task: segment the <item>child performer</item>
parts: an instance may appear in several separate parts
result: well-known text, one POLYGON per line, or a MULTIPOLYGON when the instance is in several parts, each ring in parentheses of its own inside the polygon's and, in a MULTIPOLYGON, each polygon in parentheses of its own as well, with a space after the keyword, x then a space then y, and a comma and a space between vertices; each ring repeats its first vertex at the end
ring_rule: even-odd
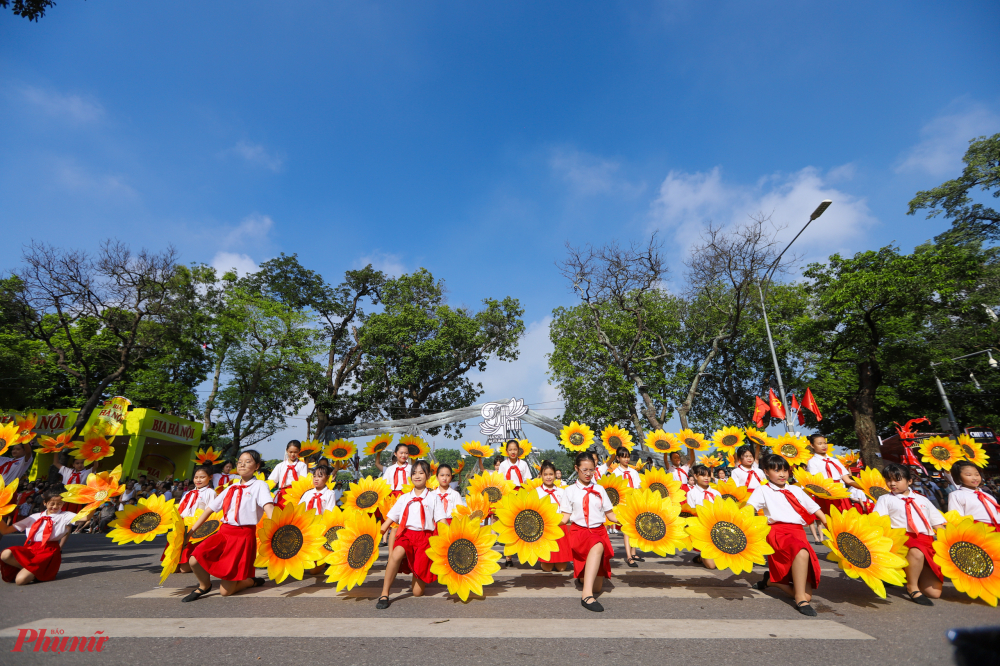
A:
MULTIPOLYGON (((552 462, 544 459, 540 466, 540 474, 543 484, 536 489, 539 497, 548 497, 556 506, 557 511, 561 514, 569 510, 569 506, 564 489, 555 485, 556 477, 556 470, 552 462)), ((540 558, 542 571, 552 571, 554 566, 556 571, 562 572, 566 570, 567 563, 571 562, 573 558, 569 535, 569 525, 562 525, 564 536, 557 541, 559 547, 558 551, 552 552, 548 558, 540 558)))
MULTIPOLYGON (((62 478, 63 485, 78 484, 86 484, 88 478, 92 472, 92 469, 85 469, 85 460, 78 458, 73 458, 71 463, 72 467, 67 467, 60 464, 59 471, 62 478)), ((83 508, 83 504, 68 503, 64 502, 63 511, 77 513, 83 508)), ((64 454, 65 458, 69 458, 69 454, 64 454)))
POLYGON ((756 510, 763 510, 770 526, 766 542, 776 551, 768 557, 769 570, 755 586, 759 590, 764 590, 769 584, 777 587, 794 598, 796 607, 802 615, 817 616, 816 611, 811 606, 811 589, 819 588, 820 572, 818 558, 807 540, 804 526, 817 519, 826 526, 826 518, 819 506, 801 488, 787 484, 791 469, 787 461, 779 455, 769 454, 761 461, 769 483, 757 488, 746 502, 756 510))
POLYGON ((763 474, 760 468, 757 464, 753 446, 749 444, 745 444, 737 449, 735 457, 738 463, 732 473, 732 478, 737 484, 746 488, 752 492, 762 484, 764 480, 763 474))
POLYGON ((593 453, 586 451, 577 454, 575 461, 577 482, 565 489, 567 506, 563 506, 563 517, 562 524, 568 526, 574 565, 574 578, 582 578, 582 592, 581 605, 588 610, 601 613, 604 609, 594 596, 602 591, 604 579, 611 576, 610 560, 614 553, 604 523, 606 519, 617 523, 612 504, 604 488, 593 483, 595 467, 593 453))
POLYGON ((525 482, 531 478, 529 468, 526 462, 519 459, 521 451, 518 440, 511 439, 506 442, 505 450, 508 458, 502 461, 498 468, 498 472, 514 483, 514 489, 518 490, 525 482))
POLYGON ((942 592, 943 574, 933 559, 934 530, 946 522, 945 518, 927 498, 912 491, 910 487, 911 475, 908 467, 896 464, 887 464, 882 473, 892 494, 883 495, 877 500, 873 512, 890 517, 891 528, 906 528, 908 538, 907 543, 906 591, 910 599, 920 605, 933 606, 932 598, 939 598, 942 592))
MULTIPOLYGON (((194 517, 199 509, 205 510, 216 495, 211 485, 212 479, 209 466, 197 466, 194 471, 194 480, 195 488, 185 493, 180 501, 178 508, 181 518, 194 517)), ((189 574, 192 570, 189 563, 190 558, 196 544, 186 543, 182 550, 177 571, 189 574)))
POLYGON ((30 470, 33 463, 34 457, 31 453, 30 445, 25 443, 10 446, 8 450, 9 456, 0 457, 0 476, 2 476, 5 485, 10 485, 15 480, 19 478, 30 470))
POLYGON ((394 452, 396 460, 395 464, 388 466, 383 469, 381 477, 387 482, 391 490, 392 494, 398 497, 402 494, 402 487, 410 483, 411 477, 411 472, 408 460, 409 454, 408 446, 404 443, 397 443, 394 452))
POLYGON ((307 511, 314 511, 317 516, 328 510, 332 510, 336 505, 335 491, 328 488, 327 484, 332 470, 326 463, 319 463, 312 470, 312 489, 304 493, 298 503, 307 505, 307 511))
POLYGON ((221 473, 212 474, 212 487, 216 489, 220 489, 226 485, 237 476, 233 473, 234 464, 228 460, 224 464, 221 473))
POLYGON ((241 453, 237 462, 238 481, 211 500, 208 507, 186 535, 198 530, 211 514, 223 510, 223 524, 218 531, 196 545, 189 562, 199 582, 198 587, 184 598, 183 602, 195 601, 211 590, 211 575, 221 579, 220 587, 222 596, 229 596, 247 588, 263 586, 264 578, 254 577, 256 553, 256 525, 265 513, 270 519, 274 506, 267 482, 253 477, 261 464, 261 456, 257 451, 248 449, 241 453))
POLYGON ((0 572, 4 581, 24 585, 37 581, 51 581, 57 576, 61 563, 61 551, 71 531, 71 524, 77 514, 62 510, 64 502, 58 492, 46 491, 42 497, 45 507, 43 512, 33 514, 11 525, 0 524, 0 534, 9 534, 15 531, 27 532, 24 546, 12 546, 0 551, 0 572))
POLYGON ((453 471, 451 466, 446 463, 440 463, 438 467, 437 474, 438 488, 433 491, 442 505, 444 512, 447 516, 446 520, 450 524, 453 515, 457 506, 465 506, 465 501, 459 492, 452 488, 453 471))
MULTIPOLYGON (((710 488, 711 478, 711 470, 703 464, 697 464, 691 467, 691 477, 693 484, 687 492, 686 502, 691 509, 695 509, 705 502, 711 502, 719 498, 719 494, 710 488)), ((708 569, 717 569, 714 560, 702 558, 701 554, 696 554, 692 561, 695 564, 702 564, 708 569)))
MULTIPOLYGON (((641 484, 641 479, 637 471, 629 467, 631 461, 629 451, 624 447, 619 447, 616 451, 617 460, 618 464, 612 473, 613 476, 622 477, 627 483, 629 488, 639 488, 641 484)), ((644 558, 636 554, 635 548, 630 544, 629 537, 623 532, 625 552, 625 558, 627 566, 634 568, 639 566, 635 562, 645 562, 644 558)))
POLYGON ((382 525, 382 533, 388 532, 394 522, 399 524, 386 566, 382 592, 375 609, 383 610, 390 606, 389 592, 397 573, 413 573, 412 592, 414 597, 422 597, 426 585, 435 579, 430 570, 431 562, 427 555, 429 539, 436 529, 436 524, 448 517, 437 496, 425 486, 431 470, 428 462, 420 459, 412 465, 411 479, 414 489, 398 498, 382 525))
POLYGON ((275 466, 268 479, 275 482, 278 489, 275 498, 276 505, 280 508, 284 508, 284 495, 290 485, 295 481, 308 474, 308 464, 298 458, 302 444, 297 440, 291 440, 286 446, 286 453, 284 461, 275 466))
POLYGON ((688 486, 694 483, 690 478, 690 471, 695 459, 695 452, 689 448, 689 459, 687 464, 683 464, 681 454, 677 451, 670 453, 668 470, 671 475, 684 486, 688 486))
MULTIPOLYGON (((829 445, 825 436, 818 434, 810 434, 808 439, 815 454, 807 463, 807 471, 811 474, 817 474, 850 488, 860 488, 859 484, 853 478, 849 471, 837 460, 828 454, 829 445)), ((828 515, 831 507, 835 506, 842 512, 852 508, 851 499, 826 499, 819 498, 815 500, 828 515)))
POLYGON ((593 455, 596 466, 593 477, 593 481, 596 482, 606 474, 608 470, 608 466, 607 461, 602 461, 600 452, 595 452, 593 455))
POLYGON ((1000 504, 990 495, 979 489, 982 482, 982 477, 978 469, 973 463, 964 460, 954 463, 951 472, 952 476, 958 483, 958 489, 950 493, 948 497, 948 511, 957 511, 964 516, 971 516, 975 521, 989 525, 995 530, 1000 530, 1000 504))

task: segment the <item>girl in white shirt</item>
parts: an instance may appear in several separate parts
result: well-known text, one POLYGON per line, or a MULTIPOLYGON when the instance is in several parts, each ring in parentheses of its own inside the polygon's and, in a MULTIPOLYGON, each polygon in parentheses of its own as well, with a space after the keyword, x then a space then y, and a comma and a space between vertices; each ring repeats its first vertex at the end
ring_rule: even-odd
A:
POLYGON ((411 476, 413 490, 400 496, 388 514, 380 530, 387 532, 397 522, 396 536, 386 566, 382 592, 375 609, 383 610, 390 606, 389 592, 397 573, 413 573, 412 594, 416 598, 423 595, 426 584, 434 581, 435 577, 430 570, 431 563, 427 553, 429 546, 429 537, 435 532, 437 523, 448 518, 438 497, 425 486, 430 473, 430 467, 426 460, 418 460, 412 465, 411 476))
POLYGON ((531 478, 529 468, 526 462, 519 458, 521 451, 519 441, 512 439, 507 441, 505 450, 508 458, 499 464, 498 472, 513 483, 516 491, 531 478))
POLYGON ((232 462, 227 460, 224 464, 221 473, 214 474, 212 478, 212 486, 217 491, 221 491, 223 487, 229 484, 236 476, 234 472, 233 473, 234 466, 232 462))
MULTIPOLYGON (((183 518, 194 517, 199 509, 205 510, 211 501, 215 499, 216 494, 211 485, 212 479, 209 468, 204 466, 197 466, 194 471, 193 477, 195 488, 185 493, 182 497, 178 506, 179 515, 183 518)), ((192 570, 189 561, 195 545, 188 542, 182 550, 177 571, 189 574, 192 570)))
MULTIPOLYGON (((711 471, 705 465, 697 464, 691 468, 691 476, 693 483, 686 496, 686 502, 691 509, 695 509, 706 502, 713 502, 721 496, 710 488, 711 478, 711 471)), ((714 560, 703 558, 700 554, 696 554, 692 561, 695 564, 701 564, 708 569, 717 569, 714 560)))
POLYGON ((37 581, 51 581, 57 576, 61 563, 61 551, 71 531, 71 524, 78 514, 62 510, 64 503, 58 492, 46 491, 42 498, 45 504, 45 511, 33 514, 11 525, 0 523, 0 533, 5 535, 18 531, 28 531, 24 546, 12 546, 0 551, 0 572, 4 581, 24 585, 37 581))
POLYGON ((995 530, 1000 530, 1000 505, 992 495, 981 490, 982 477, 977 467, 969 461, 959 461, 954 464, 951 471, 951 475, 959 484, 958 488, 948 495, 948 511, 956 511, 963 516, 970 516, 977 522, 991 526, 995 530))
POLYGON ((911 475, 909 468, 896 464, 887 464, 882 473, 892 494, 883 495, 877 500, 873 512, 890 517, 890 523, 892 528, 903 528, 907 530, 907 545, 906 590, 911 600, 920 605, 933 606, 932 598, 939 598, 942 592, 943 576, 940 568, 933 560, 934 553, 933 546, 935 530, 946 523, 945 518, 927 498, 912 491, 910 487, 911 475))
POLYGON ((578 481, 565 489, 568 506, 563 507, 563 517, 562 524, 568 526, 574 565, 574 578, 582 578, 582 590, 581 605, 588 610, 601 613, 604 609, 594 596, 602 591, 604 579, 611 576, 610 560, 614 553, 604 524, 605 520, 617 523, 612 504, 604 488, 593 483, 595 464, 593 453, 586 451, 577 454, 575 461, 578 481))
POLYGON ((441 463, 438 467, 436 476, 438 483, 438 487, 432 491, 437 497, 440 502, 447 517, 446 521, 450 524, 455 511, 458 506, 465 506, 465 502, 462 496, 452 486, 453 471, 451 466, 446 463, 441 463))
MULTIPOLYGON (((637 471, 629 467, 630 461, 630 453, 626 447, 619 447, 616 451, 617 460, 618 464, 612 472, 612 476, 620 477, 624 479, 629 488, 639 488, 641 484, 641 479, 637 471)), ((625 559, 627 566, 634 568, 638 567, 637 562, 644 562, 644 558, 636 554, 635 548, 630 544, 629 537, 623 532, 625 552, 625 559)))
POLYGON ((752 492, 764 482, 765 478, 763 473, 757 464, 753 445, 745 444, 737 449, 735 458, 738 463, 732 473, 732 479, 739 485, 746 488, 752 492))
POLYGON ((319 463, 311 470, 313 489, 304 492, 298 504, 305 504, 307 512, 312 510, 318 516, 328 510, 332 510, 336 505, 334 491, 327 486, 332 469, 326 463, 319 463))
MULTIPOLYGON (((60 465, 59 470, 64 487, 71 484, 80 485, 85 485, 92 472, 92 468, 85 468, 85 460, 73 457, 70 468, 64 465, 60 465)), ((83 508, 84 504, 72 503, 65 503, 62 510, 68 512, 77 513, 83 508)), ((64 454, 68 460, 70 454, 64 454)))
POLYGON ((811 606, 811 589, 818 588, 820 577, 819 561, 807 539, 804 527, 817 519, 826 526, 826 517, 819 506, 801 488, 787 484, 791 471, 788 462, 781 455, 771 454, 764 457, 761 464, 769 482, 760 486, 751 494, 747 504, 767 516, 770 529, 766 542, 774 549, 774 553, 767 557, 769 568, 762 580, 755 584, 756 589, 763 590, 769 585, 775 586, 794 598, 797 610, 804 615, 813 617, 818 614, 811 606))
POLYGON ((689 449, 689 459, 688 464, 683 464, 680 452, 676 451, 670 453, 669 458, 668 472, 679 482, 686 487, 692 485, 693 481, 690 477, 690 469, 694 462, 695 455, 694 451, 689 449))
POLYGON ((33 463, 34 458, 31 454, 31 447, 27 444, 17 444, 9 447, 7 457, 0 457, 0 475, 3 479, 5 485, 10 485, 14 480, 18 479, 30 469, 33 463))
POLYGON ((308 474, 308 464, 298 458, 302 444, 297 440, 291 440, 286 446, 286 453, 284 461, 275 466, 268 479, 276 483, 277 491, 275 502, 279 508, 284 508, 284 496, 287 489, 294 482, 308 474))
MULTIPOLYGON (((561 515, 568 506, 568 502, 564 489, 555 485, 556 475, 556 470, 552 462, 544 459, 540 466, 540 474, 543 484, 535 489, 540 498, 548 497, 551 502, 555 504, 558 511, 561 515)), ((556 571, 562 572, 566 570, 567 563, 572 561, 572 550, 569 538, 569 525, 563 525, 563 535, 557 542, 559 549, 550 553, 549 558, 539 558, 542 570, 547 571, 552 571, 554 566, 556 571)))
POLYGON ((407 445, 403 443, 397 443, 394 453, 396 460, 394 464, 384 467, 379 464, 378 465, 382 472, 381 476, 388 484, 393 495, 398 496, 402 494, 402 487, 410 483, 411 475, 409 460, 409 450, 407 445))
POLYGON ((211 576, 219 577, 221 596, 229 596, 247 588, 263 586, 265 579, 254 576, 257 546, 256 539, 256 526, 264 514, 271 518, 274 505, 267 483, 254 477, 262 462, 259 452, 245 449, 239 457, 237 464, 238 481, 211 500, 206 510, 185 535, 185 547, 190 534, 196 532, 213 512, 223 511, 223 523, 218 531, 196 545, 189 562, 200 585, 181 601, 188 602, 196 600, 211 590, 211 576))

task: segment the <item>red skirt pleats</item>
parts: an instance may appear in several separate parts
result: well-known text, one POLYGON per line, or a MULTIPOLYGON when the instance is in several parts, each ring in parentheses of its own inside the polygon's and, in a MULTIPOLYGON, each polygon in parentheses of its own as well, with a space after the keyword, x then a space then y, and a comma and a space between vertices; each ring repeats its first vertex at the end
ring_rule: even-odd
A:
POLYGON ((603 542, 604 550, 601 568, 597 575, 608 578, 612 577, 610 561, 614 554, 607 531, 603 525, 595 528, 588 528, 573 524, 569 524, 569 538, 574 566, 574 577, 579 578, 583 576, 588 556, 592 547, 603 542))
POLYGON ((918 534, 907 532, 907 540, 905 545, 909 548, 917 548, 924 554, 925 563, 929 566, 936 577, 943 582, 944 578, 941 568, 934 562, 934 552, 933 545, 934 539, 930 535, 918 534))
POLYGON ((237 581, 253 578, 256 572, 254 564, 257 552, 256 533, 256 526, 238 526, 223 524, 218 531, 195 546, 192 554, 200 565, 211 575, 222 580, 237 581))
POLYGON ((406 529, 397 533, 394 543, 394 548, 404 547, 406 555, 400 566, 400 573, 413 575, 425 583, 435 582, 436 576, 430 572, 431 562, 427 554, 429 546, 429 537, 434 533, 421 530, 406 529))
MULTIPOLYGON (((58 541, 50 540, 46 542, 31 541, 22 546, 11 546, 0 550, 9 550, 21 566, 31 572, 38 581, 50 581, 55 579, 61 564, 61 548, 58 541)), ((9 583, 14 581, 19 569, 0 561, 0 572, 4 581, 9 583)))
POLYGON ((809 555, 811 567, 809 572, 810 582, 814 590, 818 588, 820 577, 820 568, 817 555, 807 540, 804 526, 798 524, 784 523, 772 523, 767 538, 767 543, 776 551, 767 557, 771 582, 792 585, 792 563, 800 550, 806 550, 809 555))
POLYGON ((564 532, 563 536, 557 540, 558 550, 552 552, 548 558, 539 558, 540 561, 548 563, 564 563, 573 561, 573 553, 569 535, 570 525, 562 526, 564 532))

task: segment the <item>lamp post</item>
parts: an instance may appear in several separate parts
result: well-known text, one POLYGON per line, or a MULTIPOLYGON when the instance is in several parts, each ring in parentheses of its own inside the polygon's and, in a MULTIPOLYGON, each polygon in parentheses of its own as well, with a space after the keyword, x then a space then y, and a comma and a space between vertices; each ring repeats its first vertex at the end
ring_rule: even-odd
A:
POLYGON ((786 433, 794 431, 790 411, 787 407, 787 403, 777 357, 766 311, 762 282, 765 278, 769 282, 783 255, 812 222, 823 214, 828 207, 832 204, 832 200, 824 200, 817 207, 810 216, 810 218, 804 226, 781 252, 772 264, 764 278, 758 281, 758 288, 767 336, 779 390, 780 399, 784 408, 786 433))
MULTIPOLYGON (((937 388, 944 405, 952 432, 956 439, 959 434, 959 426, 942 383, 936 372, 935 367, 943 364, 945 361, 939 362, 931 362, 930 366, 932 370, 937 388)), ((991 352, 998 350, 991 348, 990 348, 950 359, 948 361, 955 361, 987 353, 989 366, 994 369, 1000 369, 1000 364, 997 360, 993 358, 991 352)))

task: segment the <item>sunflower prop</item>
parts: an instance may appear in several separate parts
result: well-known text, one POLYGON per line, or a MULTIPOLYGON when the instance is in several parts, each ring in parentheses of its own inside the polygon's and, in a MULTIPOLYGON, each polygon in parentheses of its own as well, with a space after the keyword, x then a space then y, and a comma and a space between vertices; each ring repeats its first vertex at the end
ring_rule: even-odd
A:
POLYGON ((154 495, 147 498, 139 498, 137 505, 125 505, 123 510, 116 512, 116 518, 108 524, 113 528, 107 535, 115 544, 138 543, 152 540, 153 538, 170 530, 173 524, 173 517, 177 512, 174 500, 164 501, 162 496, 154 495))
POLYGON ((195 465, 213 465, 217 463, 221 456, 221 451, 216 451, 213 446, 209 446, 208 449, 202 449, 197 452, 195 459, 195 465))
POLYGON ((681 447, 675 436, 666 432, 661 429, 658 429, 646 435, 645 440, 646 447, 663 454, 667 454, 673 451, 679 450, 681 447))
POLYGON ((4 454, 10 446, 17 444, 20 440, 20 431, 16 424, 12 422, 8 422, 0 425, 0 455, 4 454))
POLYGON ((430 450, 429 445, 421 437, 412 435, 406 435, 400 438, 400 443, 407 446, 410 458, 416 459, 428 457, 430 450))
POLYGON ((353 457, 356 451, 356 447, 353 442, 345 439, 338 439, 327 444, 323 451, 323 457, 327 458, 334 462, 341 462, 346 461, 353 457))
POLYGON ((53 454, 62 452, 68 450, 73 447, 72 439, 73 433, 73 428, 71 428, 55 437, 47 436, 43 436, 38 440, 42 447, 36 452, 39 454, 53 454))
POLYGON ((113 471, 88 474, 86 484, 70 484, 66 486, 66 491, 60 495, 65 502, 85 505, 78 512, 74 522, 84 519, 95 509, 110 498, 118 497, 125 491, 125 487, 118 483, 122 473, 122 466, 118 465, 113 471))
MULTIPOLYGON (((344 510, 349 512, 356 511, 362 511, 370 514, 374 513, 391 493, 391 488, 384 479, 369 476, 349 484, 349 489, 342 495, 342 505, 344 510)), ((383 516, 387 514, 384 510, 383 516)))
POLYGON ((922 461, 930 464, 939 470, 950 470, 954 463, 964 458, 962 450, 958 443, 949 438, 941 436, 935 436, 924 439, 919 446, 922 461))
POLYGON ((1000 534, 985 524, 976 522, 969 516, 957 523, 950 522, 937 530, 933 546, 935 553, 933 559, 941 567, 942 573, 950 578, 958 591, 962 592, 974 599, 981 598, 990 605, 996 607, 1000 590, 1000 534))
POLYGON ((795 479, 799 486, 806 492, 814 497, 827 500, 850 499, 850 493, 844 484, 831 480, 820 474, 811 474, 803 468, 796 468, 793 473, 795 479))
POLYGON ((14 502, 14 495, 19 484, 19 479, 15 479, 9 484, 5 484, 2 477, 0 477, 0 517, 10 514, 17 508, 14 502))
POLYGON ((547 497, 543 499, 533 490, 516 492, 508 495, 493 509, 498 521, 491 526, 498 534, 498 541, 504 545, 504 556, 509 557, 516 554, 519 560, 533 567, 540 557, 548 558, 552 552, 560 550, 557 541, 565 534, 560 526, 562 518, 555 505, 547 497))
POLYGON ((392 441, 395 435, 389 434, 382 434, 369 441, 362 452, 367 456, 374 456, 380 454, 392 441))
POLYGON ((710 447, 703 434, 696 433, 689 429, 684 429, 676 435, 682 445, 687 447, 691 450, 698 451, 703 451, 710 447))
POLYGON ((751 492, 745 487, 738 484, 730 478, 723 480, 709 486, 719 494, 720 498, 733 500, 741 507, 745 505, 750 496, 751 492))
POLYGON ((100 436, 95 436, 89 438, 75 444, 72 453, 76 458, 85 460, 88 466, 114 454, 115 449, 108 440, 100 436))
POLYGON ((907 565, 907 559, 894 552, 894 539, 885 533, 885 526, 878 521, 871 521, 868 516, 860 513, 854 508, 842 513, 836 507, 832 507, 826 529, 822 530, 828 539, 824 543, 831 551, 827 556, 828 560, 838 563, 841 569, 851 578, 860 578, 882 599, 886 598, 884 583, 899 586, 905 585, 906 579, 904 570, 907 565))
POLYGON ((521 487, 522 490, 535 490, 539 487, 543 485, 543 480, 540 476, 527 480, 521 487))
POLYGON ((601 432, 601 441, 606 451, 612 456, 616 456, 618 447, 625 447, 630 453, 634 446, 633 438, 628 431, 615 425, 609 425, 601 432))
POLYGON ((460 505, 455 508, 454 516, 467 518, 478 513, 479 520, 483 519, 491 513, 491 507, 489 499, 485 494, 470 494, 466 496, 464 506, 460 505))
POLYGON ((533 449, 533 445, 528 439, 518 440, 519 450, 518 458, 522 460, 526 459, 533 449))
POLYGON ((380 503, 377 507, 377 511, 384 517, 387 517, 398 499, 401 495, 394 494, 390 492, 380 503))
POLYGON ((15 423, 21 433, 21 442, 29 441, 34 437, 35 433, 33 432, 38 420, 38 414, 34 412, 19 415, 15 420, 15 423))
POLYGON ((501 569, 498 563, 501 554, 492 548, 497 539, 488 526, 480 526, 477 520, 460 517, 455 517, 450 524, 439 522, 437 535, 430 537, 427 554, 432 563, 430 569, 447 588, 450 594, 456 595, 465 603, 471 594, 483 596, 483 587, 494 582, 493 575, 501 569))
POLYGON ((612 505, 616 507, 620 504, 624 504, 633 489, 629 487, 624 477, 614 475, 609 473, 602 476, 596 483, 604 488, 607 493, 612 505))
POLYGON ((476 458, 487 458, 493 455, 494 451, 491 447, 485 446, 476 440, 472 442, 465 442, 463 445, 463 449, 472 456, 476 458))
POLYGON ((837 459, 843 464, 845 468, 849 468, 857 463, 860 459, 859 453, 854 452, 850 452, 843 455, 837 456, 837 459))
POLYGON ((310 569, 316 566, 316 561, 324 558, 323 544, 325 543, 323 524, 314 518, 314 513, 306 511, 305 505, 287 505, 283 508, 275 508, 270 518, 264 517, 257 529, 258 550, 255 567, 267 567, 269 577, 279 584, 289 576, 301 580, 305 569, 310 569))
POLYGON ((786 433, 776 438, 772 443, 773 452, 783 457, 792 468, 798 465, 805 465, 813 455, 808 447, 808 440, 803 437, 797 437, 791 433, 786 433))
POLYGON ((514 485, 512 481, 508 480, 502 475, 496 472, 488 471, 472 477, 469 486, 469 494, 475 495, 480 494, 485 494, 491 505, 495 505, 502 500, 504 496, 508 495, 514 491, 514 485))
POLYGON ((720 499, 713 502, 703 503, 697 507, 695 516, 686 519, 686 530, 691 538, 692 546, 701 551, 702 557, 713 560, 719 569, 728 569, 737 574, 751 570, 754 564, 765 565, 765 556, 775 552, 765 540, 770 529, 765 516, 756 516, 751 506, 740 507, 731 499, 720 499))
POLYGON ((323 449, 323 443, 317 439, 313 439, 300 442, 299 458, 307 458, 314 455, 323 449))
MULTIPOLYGON (((265 482, 268 486, 271 491, 274 491, 277 485, 276 481, 269 479, 264 476, 263 472, 258 471, 254 474, 254 478, 265 482)), ((236 482, 239 478, 238 476, 234 476, 227 485, 231 485, 236 482)))
POLYGON ((326 582, 337 582, 337 591, 348 590, 363 583, 371 567, 379 556, 380 529, 381 523, 372 515, 361 512, 346 516, 341 528, 335 530, 332 543, 327 541, 329 553, 322 561, 329 564, 326 582))
POLYGON ((988 461, 988 457, 984 451, 982 445, 974 439, 966 434, 963 434, 958 436, 958 444, 966 460, 981 468, 985 467, 988 461))
MULTIPOLYGON (((317 562, 317 565, 327 563, 329 563, 335 541, 337 540, 339 531, 345 526, 349 514, 338 507, 334 507, 333 509, 325 511, 315 519, 322 523, 323 529, 324 540, 323 549, 326 556, 317 562)), ((355 512, 349 515, 370 515, 363 512, 355 512)))
POLYGON ((284 500, 284 504, 298 504, 304 495, 313 488, 313 479, 311 475, 305 475, 296 480, 289 486, 285 489, 284 500))
POLYGON ((681 506, 651 490, 636 490, 630 495, 628 504, 615 509, 615 514, 621 525, 622 532, 627 535, 637 550, 653 552, 662 557, 675 554, 677 550, 690 548, 690 540, 685 529, 685 520, 680 517, 681 506))
POLYGON ((712 441, 716 448, 725 453, 735 451, 744 441, 744 434, 740 429, 734 426, 726 426, 712 434, 712 441))
MULTIPOLYGON (((224 515, 222 511, 218 511, 209 515, 209 516, 196 531, 192 531, 188 536, 190 543, 194 544, 204 540, 218 531, 221 527, 224 515)), ((198 509, 193 516, 186 517, 183 519, 187 529, 190 529, 199 519, 206 509, 198 509)))
POLYGON ((878 469, 865 467, 858 476, 858 481, 866 495, 873 501, 877 501, 883 495, 892 494, 882 474, 878 469))
POLYGON ((642 474, 640 487, 658 492, 661 496, 666 497, 679 506, 686 501, 686 491, 682 484, 671 475, 659 468, 654 467, 642 474))
POLYGON ((581 452, 586 450, 592 445, 594 438, 594 432, 589 426, 572 421, 570 425, 563 427, 560 433, 560 444, 569 451, 574 452, 581 452))
POLYGON ((744 430, 747 441, 757 446, 766 447, 770 446, 770 438, 766 432, 750 427, 749 427, 744 430))
POLYGON ((162 586, 170 574, 174 573, 180 563, 184 543, 185 529, 185 522, 176 511, 173 516, 167 537, 167 545, 164 551, 161 566, 162 568, 159 583, 162 586))
POLYGON ((710 455, 703 457, 699 460, 700 464, 704 465, 710 469, 722 466, 723 460, 718 457, 714 455, 710 455))

